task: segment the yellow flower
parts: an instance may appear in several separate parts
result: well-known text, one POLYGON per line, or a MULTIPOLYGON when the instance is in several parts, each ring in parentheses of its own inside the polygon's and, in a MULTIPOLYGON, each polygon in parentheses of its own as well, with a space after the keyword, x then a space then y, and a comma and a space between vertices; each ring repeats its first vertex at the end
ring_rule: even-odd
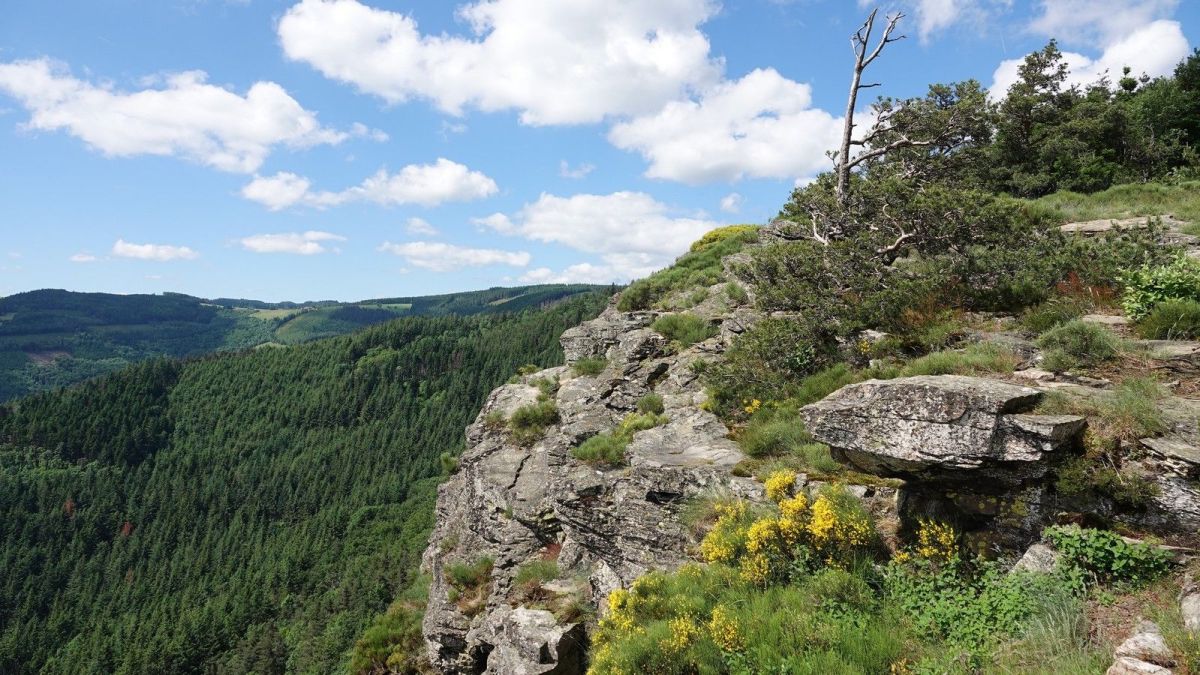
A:
POLYGON ((920 557, 935 562, 947 562, 957 555, 957 534, 952 527, 946 524, 922 519, 919 523, 917 535, 918 540, 915 553, 920 557))
POLYGON ((747 531, 747 540, 746 547, 748 552, 752 554, 765 553, 772 549, 778 548, 778 539, 780 535, 778 521, 771 518, 764 518, 754 522, 747 531))
POLYGON ((781 513, 784 518, 798 520, 803 517, 808 507, 808 498, 802 493, 780 501, 779 504, 781 513))
POLYGON ((700 636, 701 632, 700 628, 689 616, 682 616, 670 620, 668 624, 672 635, 668 638, 660 641, 660 647, 666 652, 679 652, 684 650, 700 636))
POLYGON ((773 501, 777 503, 790 496, 792 489, 796 479, 796 472, 784 469, 774 472, 766 479, 764 483, 767 496, 773 501))
POLYGON ((760 553, 745 556, 741 561, 739 572, 741 577, 748 582, 758 585, 765 585, 770 575, 770 568, 769 561, 766 556, 760 553))
POLYGON ((737 621, 733 614, 723 606, 719 605, 713 609, 707 628, 711 638, 723 651, 739 651, 742 646, 742 638, 737 621))
POLYGON ((744 410, 748 415, 752 415, 760 409, 762 404, 761 400, 757 399, 749 400, 743 398, 744 410))

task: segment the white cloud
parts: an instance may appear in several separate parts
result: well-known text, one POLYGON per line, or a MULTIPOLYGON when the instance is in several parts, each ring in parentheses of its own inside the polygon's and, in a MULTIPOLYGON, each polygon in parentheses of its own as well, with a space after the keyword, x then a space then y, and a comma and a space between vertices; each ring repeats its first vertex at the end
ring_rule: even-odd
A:
POLYGON ((528 266, 532 255, 523 251, 507 251, 492 249, 467 248, 439 242, 419 242, 396 243, 386 242, 379 247, 380 251, 391 253, 400 257, 413 266, 437 272, 448 272, 471 266, 506 265, 518 267, 528 266))
MULTIPOLYGON (((498 232, 542 242, 557 243, 587 253, 600 254, 603 265, 576 266, 571 272, 577 280, 585 277, 603 282, 622 281, 647 274, 664 266, 706 232, 720 224, 707 219, 672 216, 670 208, 642 192, 617 192, 606 195, 580 194, 565 198, 543 193, 537 201, 526 205, 513 217, 498 213, 473 221, 498 232)), ((552 274, 534 271, 529 274, 552 274)))
POLYGON ((258 168, 276 145, 298 148, 342 142, 348 134, 321 126, 315 114, 305 109, 275 82, 256 82, 243 95, 206 83, 206 74, 197 70, 166 75, 161 87, 123 93, 107 83, 97 85, 73 77, 63 65, 44 59, 0 63, 0 88, 18 100, 32 115, 24 127, 41 131, 64 130, 108 156, 124 157, 138 155, 178 156, 225 171, 250 173, 258 168))
POLYGON ((408 234, 416 236, 439 236, 439 231, 427 221, 418 217, 412 217, 407 220, 405 228, 408 234))
POLYGON ((308 195, 311 184, 309 180, 295 174, 287 172, 282 172, 266 177, 257 176, 248 184, 242 188, 241 193, 244 198, 260 203, 272 210, 279 210, 300 202, 308 195))
POLYGON ((71 262, 78 263, 87 263, 94 262, 98 259, 94 255, 82 252, 71 255, 69 259, 71 262))
POLYGON ((647 114, 695 86, 709 84, 718 78, 722 62, 709 56, 709 42, 698 27, 720 8, 714 0, 570 0, 483 0, 459 7, 457 15, 473 31, 473 37, 421 34, 415 20, 405 14, 368 7, 355 0, 303 0, 288 10, 277 26, 284 53, 293 60, 306 62, 328 77, 353 84, 359 89, 394 103, 416 98, 428 99, 443 111, 458 115, 468 106, 485 111, 517 110, 523 123, 533 125, 593 123, 612 115, 647 114))
MULTIPOLYGON (((986 29, 988 21, 1001 12, 1011 9, 1013 0, 900 0, 888 4, 898 5, 915 19, 919 41, 927 44, 934 35, 952 26, 963 24, 973 24, 977 30, 986 29)), ((858 0, 859 9, 867 9, 879 5, 878 0, 858 0)), ((909 23, 907 19, 900 23, 901 34, 909 23)))
POLYGON ((720 202, 720 209, 725 212, 730 213, 738 213, 744 201, 743 196, 736 192, 733 192, 722 198, 720 202))
POLYGON ((811 86, 786 79, 773 69, 756 69, 739 80, 723 82, 709 89, 698 99, 669 102, 658 113, 615 125, 609 133, 609 141, 619 148, 639 152, 651 163, 645 175, 693 184, 718 180, 733 181, 745 178, 797 178, 811 176, 830 167, 825 153, 836 145, 842 121, 822 110, 811 108, 811 86))
POLYGON ((1179 4, 1179 0, 1041 0, 1040 15, 1034 18, 1029 26, 1032 31, 1058 39, 1065 43, 1110 45, 1122 41, 1134 30, 1170 16, 1179 4))
POLYGON ((359 185, 339 192, 312 191, 310 180, 285 171, 271 176, 257 176, 240 191, 243 197, 260 203, 272 210, 278 210, 298 204, 317 208, 323 208, 358 201, 366 201, 384 205, 414 204, 429 207, 452 201, 466 201, 484 198, 498 193, 498 187, 494 180, 483 173, 440 157, 434 164, 409 165, 392 175, 382 168, 359 185))
POLYGON ((560 176, 572 179, 582 179, 591 173, 595 168, 594 164, 586 163, 582 163, 576 167, 572 167, 565 159, 560 161, 559 170, 560 176))
POLYGON ((119 238, 112 247, 112 252, 115 256, 145 260, 166 261, 181 259, 194 259, 200 256, 197 252, 186 246, 181 246, 158 244, 136 244, 127 242, 119 238))
MULTIPOLYGON (((1086 85, 1091 84, 1107 73, 1113 82, 1120 78, 1124 67, 1129 65, 1136 76, 1144 73, 1153 77, 1171 73, 1177 63, 1188 55, 1189 47, 1179 23, 1174 21, 1159 20, 1131 30, 1126 36, 1106 46, 1100 56, 1094 59, 1079 53, 1064 51, 1062 56, 1070 71, 1067 84, 1086 85)), ((990 91, 993 97, 1002 97, 1019 78, 1019 68, 1024 59, 1004 60, 995 70, 990 91)))
POLYGON ((313 255, 328 252, 323 242, 332 242, 345 241, 346 238, 332 233, 320 231, 309 231, 301 233, 286 233, 253 235, 239 240, 244 249, 259 253, 284 253, 302 255, 313 255))

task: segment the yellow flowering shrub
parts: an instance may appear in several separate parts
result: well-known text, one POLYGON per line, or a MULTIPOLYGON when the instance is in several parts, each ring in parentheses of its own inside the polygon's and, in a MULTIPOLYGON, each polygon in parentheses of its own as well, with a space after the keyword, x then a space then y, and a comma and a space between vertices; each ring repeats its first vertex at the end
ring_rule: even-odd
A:
POLYGON ((931 520, 921 519, 918 524, 917 541, 915 548, 915 554, 919 557, 937 563, 945 563, 950 561, 958 555, 957 546, 957 534, 951 525, 931 520))
POLYGON ((670 631, 670 637, 660 641, 660 645, 665 652, 679 652, 685 649, 701 636, 701 628, 688 616, 681 616, 670 620, 668 624, 670 631))
POLYGON ((764 482, 765 489, 767 497, 772 501, 778 503, 790 496, 797 476, 796 472, 784 469, 772 473, 764 482))
POLYGON ((855 551, 863 549, 871 544, 874 537, 874 529, 869 516, 858 500, 843 490, 829 490, 814 501, 810 510, 810 516, 807 528, 809 543, 829 566, 842 567, 849 563, 855 551))
POLYGON ((736 617, 728 608, 722 605, 717 605, 713 610, 709 621, 706 626, 710 637, 723 651, 738 651, 742 646, 742 638, 736 617))
POLYGON ((745 549, 748 520, 747 505, 743 500, 727 504, 719 504, 714 507, 719 518, 713 528, 703 539, 700 546, 701 556, 706 563, 732 563, 745 549))

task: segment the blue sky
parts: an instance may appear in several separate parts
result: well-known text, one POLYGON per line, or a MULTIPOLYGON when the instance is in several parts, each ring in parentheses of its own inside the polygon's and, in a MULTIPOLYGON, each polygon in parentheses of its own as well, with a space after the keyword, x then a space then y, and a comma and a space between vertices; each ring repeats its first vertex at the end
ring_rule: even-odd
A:
MULTIPOLYGON (((769 221, 796 184, 825 169, 848 87, 849 35, 874 3, 834 0, 498 0, 464 3, 367 0, 6 0, 0 27, 0 295, 46 287, 86 291, 161 292, 271 300, 352 299, 445 292, 541 281, 624 281, 665 265, 708 228, 728 223, 769 221)), ((1021 56, 1057 36, 1080 82, 1127 64, 1153 75, 1166 73, 1200 42, 1200 3, 1193 0, 905 0, 882 4, 884 11, 903 10, 905 35, 872 69, 887 96, 920 95, 928 83, 974 78, 1003 90, 1021 56)))

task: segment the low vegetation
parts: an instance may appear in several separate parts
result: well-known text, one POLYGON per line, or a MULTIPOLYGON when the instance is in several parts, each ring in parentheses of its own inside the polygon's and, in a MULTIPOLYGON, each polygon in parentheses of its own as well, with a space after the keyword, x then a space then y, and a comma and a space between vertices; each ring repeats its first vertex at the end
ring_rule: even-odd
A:
POLYGON ((472 617, 479 613, 484 608, 487 598, 491 591, 491 584, 494 561, 489 557, 482 557, 470 562, 461 562, 448 564, 444 571, 446 582, 450 585, 449 598, 465 616, 472 617))
POLYGON ((655 273, 648 277, 634 282, 622 292, 617 307, 622 311, 650 310, 659 301, 674 291, 711 286, 720 282, 723 276, 721 259, 735 253, 748 243, 757 239, 757 226, 740 225, 721 228, 711 231, 693 245, 692 250, 682 256, 670 267, 655 273))
POLYGON ((1050 371, 1061 372, 1082 367, 1093 367, 1117 357, 1120 347, 1120 340, 1108 329, 1100 325, 1079 320, 1072 320, 1054 327, 1042 334, 1037 341, 1038 346, 1044 350, 1043 367, 1050 371))
MULTIPOLYGON (((654 412, 645 411, 628 414, 614 430, 594 435, 572 450, 573 456, 583 462, 600 467, 614 467, 624 463, 626 449, 636 433, 667 423, 668 419, 664 415, 654 412)), ((647 402, 647 407, 652 407, 653 400, 647 402)))
POLYGON ((674 313, 664 315, 655 320, 651 327, 655 331, 667 337, 672 343, 681 348, 685 348, 714 336, 717 328, 709 321, 699 316, 688 313, 674 313))
POLYGON ((529 445, 539 440, 544 436, 546 428, 559 420, 556 404, 543 393, 537 402, 525 405, 515 409, 508 421, 508 428, 513 439, 518 443, 524 445, 529 445))
POLYGON ((1170 299, 1159 303, 1137 323, 1136 328, 1139 335, 1147 339, 1170 340, 1192 340, 1200 337, 1200 302, 1189 299, 1170 299))
POLYGON ((1200 261, 1181 255, 1166 264, 1146 264, 1125 273, 1121 278, 1124 287, 1121 302, 1126 315, 1136 321, 1151 313, 1158 304, 1170 300, 1185 300, 1200 301, 1200 261))
POLYGON ((572 365, 572 370, 576 375, 594 377, 604 371, 608 364, 607 359, 600 357, 586 357, 575 361, 572 365))

